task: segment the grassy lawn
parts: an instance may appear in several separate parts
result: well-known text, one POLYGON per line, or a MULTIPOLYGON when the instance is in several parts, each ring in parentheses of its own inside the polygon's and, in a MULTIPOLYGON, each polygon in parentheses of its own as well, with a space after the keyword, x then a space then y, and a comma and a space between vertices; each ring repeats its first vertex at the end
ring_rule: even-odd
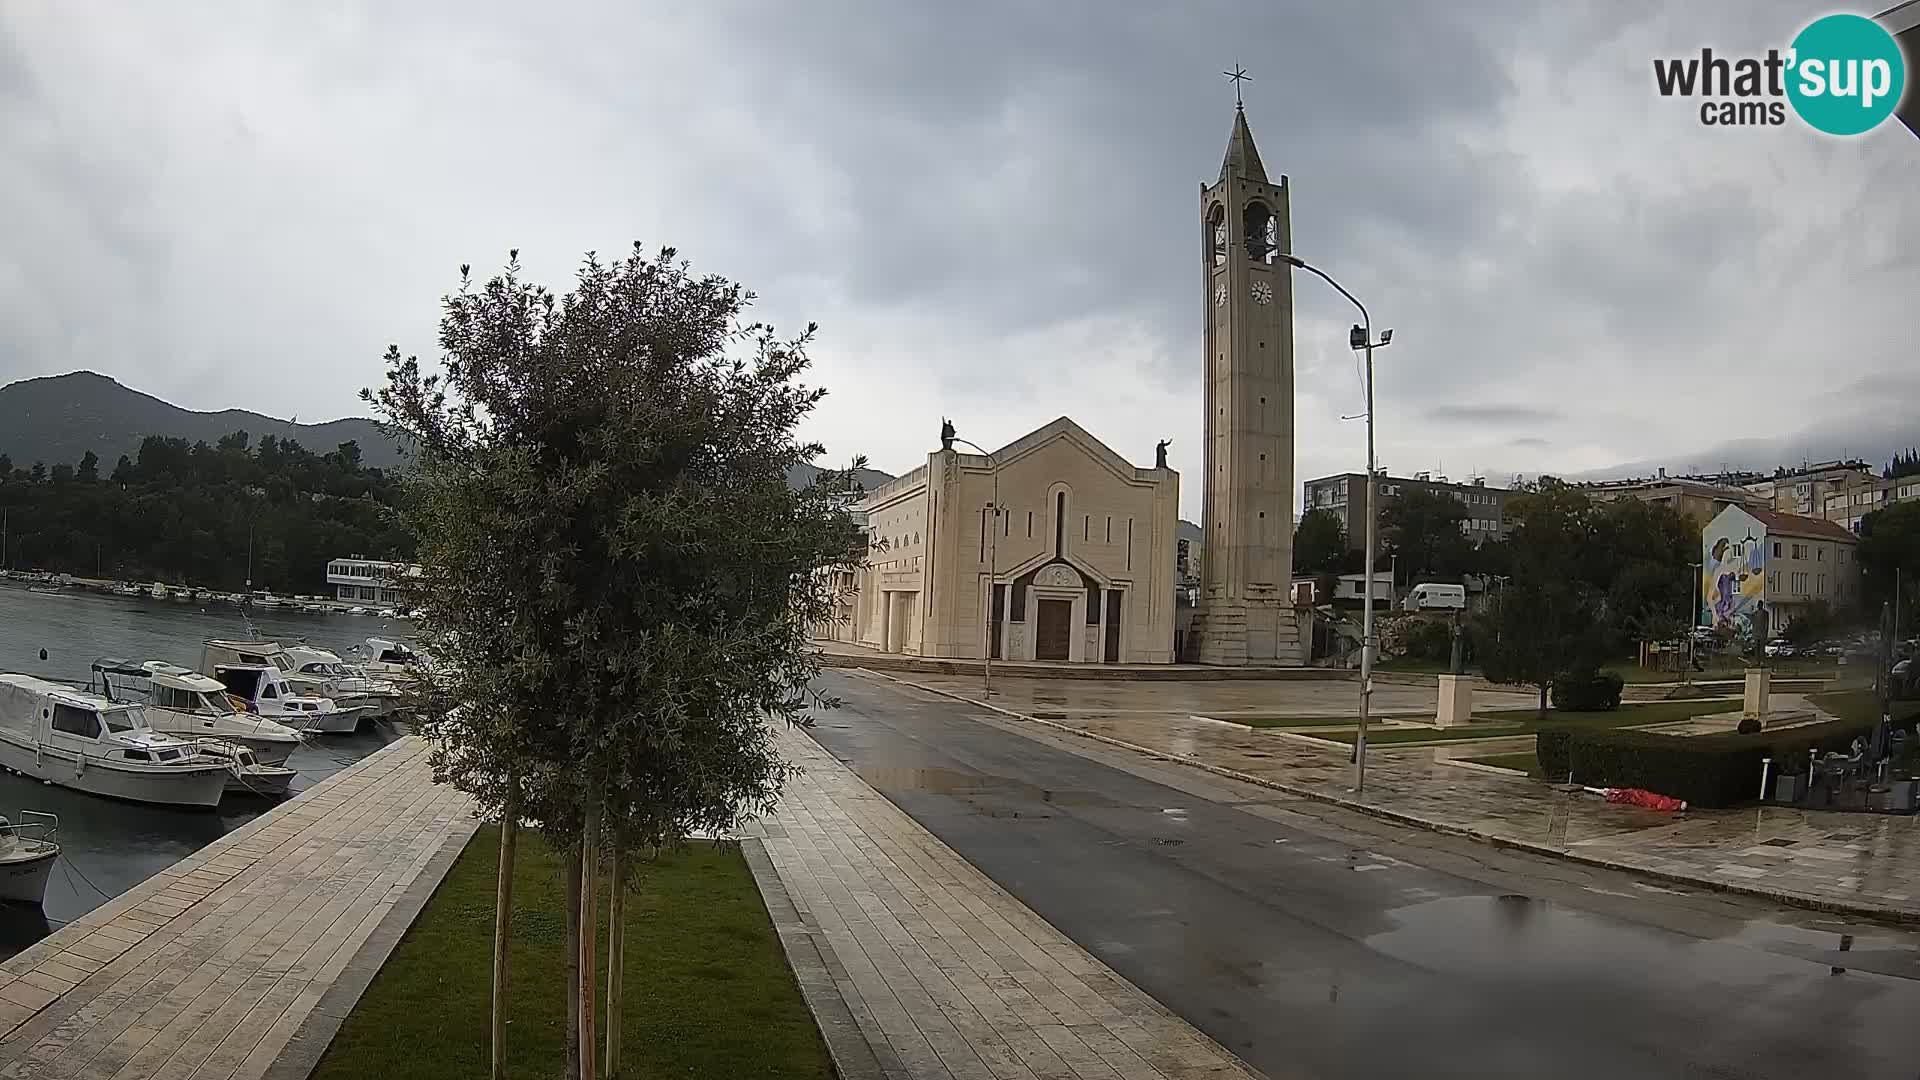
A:
MULTIPOLYGON (((1843 720, 1866 722, 1877 718, 1879 707, 1876 695, 1870 689, 1838 692, 1809 694, 1807 700, 1843 720)), ((1920 701, 1897 701, 1890 703, 1894 723, 1908 722, 1920 716, 1920 701)))
POLYGON ((1238 717, 1230 716, 1215 716, 1211 718, 1256 728, 1279 728, 1352 725, 1358 721, 1351 716, 1283 717, 1238 717))
MULTIPOLYGON (((1773 672, 1777 678, 1832 678, 1841 670, 1832 659, 1785 659, 1772 661, 1773 672)), ((1642 668, 1630 659, 1603 665, 1603 670, 1619 675, 1625 682, 1633 684, 1664 684, 1681 682, 1681 673, 1642 668)), ((1703 661, 1706 670, 1691 672, 1691 682, 1739 680, 1743 678, 1746 668, 1745 659, 1724 655, 1716 655, 1703 661)))
MULTIPOLYGON (((824 1044, 794 982, 749 869, 735 845, 701 845, 647 864, 627 898, 622 1077, 832 1077, 824 1044)), ((337 1034, 313 1075, 316 1080, 469 1078, 488 1075, 492 930, 499 831, 490 825, 478 832, 337 1034)), ((516 857, 508 1072, 517 1077, 559 1076, 565 1060, 565 887, 560 864, 535 834, 522 830, 516 857)), ((604 1011, 606 893, 602 892, 598 1001, 604 1011)))
MULTIPOLYGON (((1624 704, 1615 710, 1594 712, 1568 712, 1549 710, 1544 720, 1534 711, 1514 711, 1477 715, 1473 726, 1442 729, 1416 728, 1369 730, 1369 745, 1461 741, 1532 734, 1541 727, 1570 725, 1601 728, 1666 723, 1708 714, 1732 711, 1739 706, 1725 701, 1665 701, 1661 702, 1624 704)), ((1321 737, 1352 744, 1354 732, 1330 732, 1321 737)))
POLYGON ((1534 752, 1523 752, 1473 757, 1462 759, 1476 763, 1524 772, 1537 779, 1541 775, 1537 758, 1534 752))

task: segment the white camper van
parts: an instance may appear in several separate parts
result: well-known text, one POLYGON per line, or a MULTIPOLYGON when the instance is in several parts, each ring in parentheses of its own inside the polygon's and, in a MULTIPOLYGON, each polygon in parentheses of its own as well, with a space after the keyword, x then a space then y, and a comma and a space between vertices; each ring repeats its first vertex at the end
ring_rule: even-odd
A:
POLYGON ((1413 586, 1402 606, 1405 611, 1462 610, 1466 607, 1465 586, 1458 584, 1423 583, 1413 586))

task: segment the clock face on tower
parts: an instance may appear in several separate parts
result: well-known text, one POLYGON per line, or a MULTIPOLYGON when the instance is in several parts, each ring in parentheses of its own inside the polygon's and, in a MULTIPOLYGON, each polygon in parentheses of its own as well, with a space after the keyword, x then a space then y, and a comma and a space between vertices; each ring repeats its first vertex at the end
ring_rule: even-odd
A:
POLYGON ((1266 305, 1272 302, 1274 293, 1271 284, 1265 281, 1256 281, 1251 287, 1251 297, 1257 304, 1266 305))
POLYGON ((1228 298, 1228 290, 1225 283, 1221 283, 1216 286, 1214 297, 1216 306, 1224 306, 1228 298))

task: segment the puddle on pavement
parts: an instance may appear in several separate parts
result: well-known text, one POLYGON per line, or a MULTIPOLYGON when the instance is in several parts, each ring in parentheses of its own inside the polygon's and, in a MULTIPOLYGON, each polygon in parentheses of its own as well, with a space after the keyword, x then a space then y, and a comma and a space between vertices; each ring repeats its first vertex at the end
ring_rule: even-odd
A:
POLYGON ((1920 1005, 1920 958, 1912 939, 1854 933, 1862 928, 1847 926, 1844 956, 1841 932, 1768 923, 1750 923, 1738 933, 1718 939, 1696 940, 1658 929, 1565 907, 1521 894, 1456 896, 1403 907, 1390 913, 1398 928, 1365 939, 1370 948, 1429 970, 1505 978, 1522 971, 1544 978, 1635 979, 1647 972, 1685 970, 1693 979, 1738 982, 1828 974, 1828 964, 1845 964, 1855 972, 1904 976, 1905 990, 1920 1005))
POLYGON ((862 779, 881 792, 913 791, 962 797, 977 795, 1015 795, 1058 806, 1116 806, 1120 804, 1106 797, 1087 791, 1046 789, 1008 778, 935 767, 906 767, 862 766, 854 769, 862 779))

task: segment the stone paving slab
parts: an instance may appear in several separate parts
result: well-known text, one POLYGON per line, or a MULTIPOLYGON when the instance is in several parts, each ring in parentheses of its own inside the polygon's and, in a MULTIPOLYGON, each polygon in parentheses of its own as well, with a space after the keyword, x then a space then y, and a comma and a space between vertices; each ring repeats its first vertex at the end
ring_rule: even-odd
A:
MULTIPOLYGON (((775 735, 781 753, 803 770, 788 782, 778 812, 745 830, 761 842, 784 893, 779 909, 791 908, 820 950, 822 964, 805 963, 805 978, 823 966, 869 1046, 880 1077, 975 1080, 1250 1080, 1258 1074, 1071 941, 934 837, 804 734, 791 728, 775 735)), ((823 1029, 836 1019, 823 1014, 823 1029)))
POLYGON ((1526 777, 1456 766, 1447 758, 1463 754, 1465 747, 1370 747, 1365 794, 1355 795, 1349 747, 1302 735, 1250 728, 1172 714, 1032 715, 1001 701, 997 684, 994 705, 936 682, 870 671, 872 676, 1206 771, 1417 826, 1609 868, 1753 896, 1799 907, 1906 923, 1920 922, 1920 817, 1810 811, 1770 805, 1669 814, 1607 803, 1585 792, 1569 792, 1526 777))
POLYGON ((432 783, 425 740, 408 736, 213 842, 0 965, 0 1076, 107 1080, 260 1078, 395 906, 454 835, 474 829, 466 795, 432 783))

